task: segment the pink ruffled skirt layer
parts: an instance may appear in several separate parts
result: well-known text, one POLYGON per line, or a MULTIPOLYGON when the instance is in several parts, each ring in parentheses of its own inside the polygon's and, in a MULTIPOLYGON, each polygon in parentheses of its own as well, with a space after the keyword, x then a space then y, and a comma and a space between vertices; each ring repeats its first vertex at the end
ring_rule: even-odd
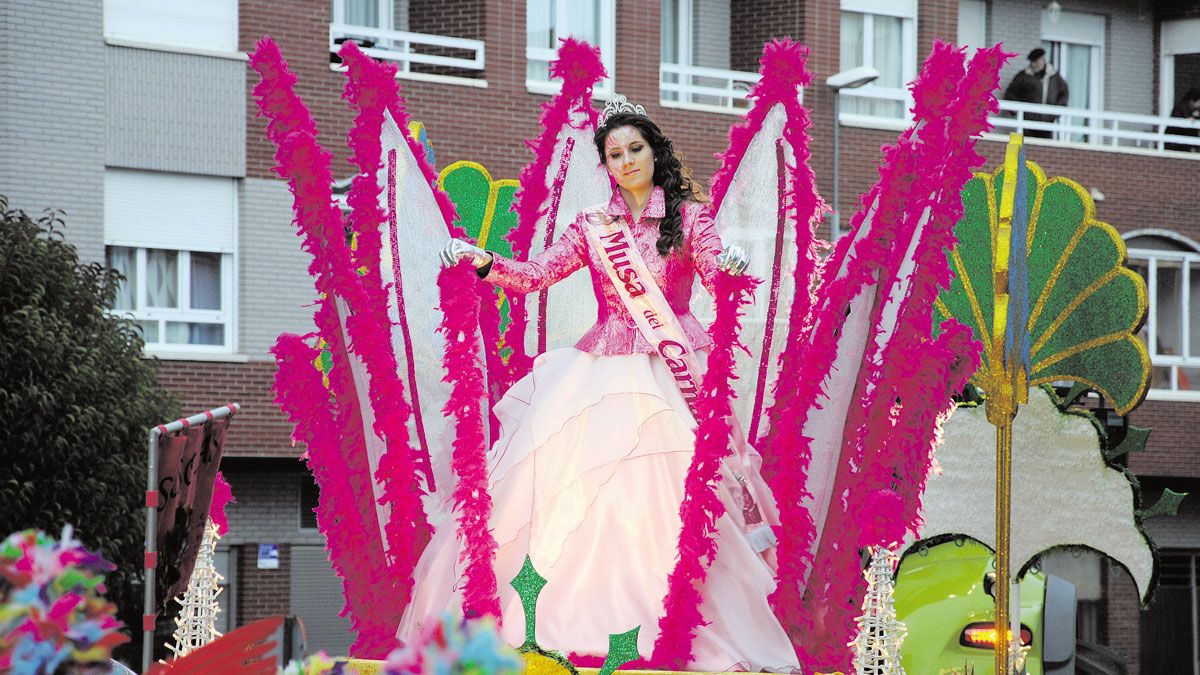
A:
MULTIPOLYGON (((509 584, 529 554, 536 569, 548 582, 538 598, 536 640, 541 647, 567 653, 605 656, 610 635, 640 626, 638 648, 643 658, 651 654, 675 556, 680 527, 679 508, 694 447, 694 423, 666 365, 659 357, 646 354, 599 356, 573 349, 560 349, 538 356, 532 373, 513 386, 495 408, 503 432, 489 454, 489 477, 493 506, 491 525, 499 548, 495 564, 502 610, 502 636, 512 645, 524 643, 524 616, 519 598, 509 584)), ((690 670, 798 671, 796 655, 766 600, 774 588, 773 572, 744 535, 741 489, 732 472, 749 478, 764 512, 775 511, 757 473, 759 457, 746 447, 742 460, 729 458, 718 490, 728 512, 718 520, 718 553, 705 581, 703 614, 708 625, 699 627, 690 670)), ((425 624, 461 602, 462 562, 453 524, 439 528, 416 567, 413 599, 402 618, 397 635, 402 641, 421 634, 425 624)))

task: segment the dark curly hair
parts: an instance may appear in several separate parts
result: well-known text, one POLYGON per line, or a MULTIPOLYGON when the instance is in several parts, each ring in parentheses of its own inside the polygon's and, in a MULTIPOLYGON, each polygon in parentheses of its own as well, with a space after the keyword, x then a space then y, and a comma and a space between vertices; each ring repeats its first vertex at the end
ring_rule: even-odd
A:
POLYGON ((638 130, 651 148, 654 158, 653 184, 664 188, 665 214, 659 225, 659 237, 656 244, 659 255, 666 257, 674 248, 681 248, 683 244, 682 219, 682 206, 686 200, 707 201, 703 191, 675 152, 671 139, 664 134, 659 127, 646 116, 633 113, 619 113, 610 116, 597 130, 593 141, 602 160, 605 156, 605 143, 608 136, 615 129, 626 126, 631 126, 638 130))

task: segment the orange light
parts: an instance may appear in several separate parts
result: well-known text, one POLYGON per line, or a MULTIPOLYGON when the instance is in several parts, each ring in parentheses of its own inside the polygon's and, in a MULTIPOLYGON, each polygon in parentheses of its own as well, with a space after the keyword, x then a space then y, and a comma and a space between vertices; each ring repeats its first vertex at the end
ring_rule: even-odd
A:
MULTIPOLYGON (((960 639, 960 643, 965 646, 984 649, 994 649, 998 638, 998 631, 992 622, 981 622, 968 625, 962 632, 960 639)), ((1022 624, 1020 634, 1022 645, 1027 646, 1032 643, 1032 631, 1022 624)), ((1014 638, 1010 628, 1008 635, 1010 641, 1014 638)))

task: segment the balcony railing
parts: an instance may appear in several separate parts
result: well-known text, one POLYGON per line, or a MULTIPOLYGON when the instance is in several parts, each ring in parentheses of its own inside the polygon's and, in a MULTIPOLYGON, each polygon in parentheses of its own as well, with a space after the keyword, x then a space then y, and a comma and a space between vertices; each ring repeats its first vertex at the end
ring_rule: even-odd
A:
POLYGON ((356 40, 363 48, 363 52, 376 59, 391 61, 399 65, 398 77, 437 81, 483 87, 487 81, 471 75, 483 72, 485 61, 485 42, 477 40, 402 31, 384 30, 372 27, 332 23, 329 32, 329 46, 331 54, 335 54, 344 40, 356 40), (456 56, 446 54, 464 54, 456 56))
POLYGON ((1170 128, 1200 130, 1200 122, 1190 119, 1023 103, 1011 101, 1000 101, 1001 115, 990 118, 996 133, 1038 131, 1050 133, 1053 140, 1075 144, 1083 144, 1101 149, 1116 148, 1134 148, 1162 152, 1180 151, 1195 152, 1200 149, 1200 137, 1167 132, 1170 128), (1053 121, 1029 119, 1031 114, 1055 116, 1053 121), (1168 145, 1177 146, 1169 149, 1168 145))
POLYGON ((660 63, 660 97, 662 105, 684 107, 721 112, 741 113, 750 106, 746 95, 761 76, 756 73, 665 63, 660 63))
MULTIPOLYGON (((1179 153, 1200 159, 1200 137, 1167 131, 1171 129, 1200 130, 1200 121, 1182 118, 1116 112, 1006 101, 1000 101, 1000 113, 989 118, 995 134, 1039 132, 1053 142, 1088 149, 1161 153, 1175 156, 1179 153), (1052 116, 1052 120, 1037 119, 1037 115, 1052 116)), ((857 104, 852 108, 844 102, 840 123, 855 126, 901 130, 911 125, 910 100, 904 90, 885 90, 881 88, 864 88, 860 90, 845 90, 841 94, 856 100, 857 104), (861 110, 871 110, 873 105, 878 109, 898 114, 872 114, 861 110)))

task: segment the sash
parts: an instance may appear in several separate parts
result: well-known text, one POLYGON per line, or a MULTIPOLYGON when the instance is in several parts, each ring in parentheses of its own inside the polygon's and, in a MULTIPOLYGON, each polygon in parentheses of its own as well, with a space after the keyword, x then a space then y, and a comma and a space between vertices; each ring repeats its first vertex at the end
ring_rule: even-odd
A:
POLYGON ((635 245, 633 237, 623 219, 614 219, 598 210, 589 210, 585 218, 586 224, 583 228, 591 246, 597 251, 609 280, 631 316, 642 335, 665 361, 673 374, 676 385, 694 418, 701 379, 699 364, 693 347, 678 320, 635 245))
MULTIPOLYGON (((590 244, 597 252, 609 280, 643 336, 668 365, 674 377, 675 383, 694 418, 701 377, 695 350, 637 248, 624 219, 612 219, 600 210, 588 210, 584 230, 590 244)), ((754 550, 761 554, 775 544, 775 536, 769 524, 765 522, 745 475, 733 469, 734 476, 739 484, 745 532, 754 550)), ((742 466, 746 465, 743 445, 734 441, 734 453, 742 466)))

